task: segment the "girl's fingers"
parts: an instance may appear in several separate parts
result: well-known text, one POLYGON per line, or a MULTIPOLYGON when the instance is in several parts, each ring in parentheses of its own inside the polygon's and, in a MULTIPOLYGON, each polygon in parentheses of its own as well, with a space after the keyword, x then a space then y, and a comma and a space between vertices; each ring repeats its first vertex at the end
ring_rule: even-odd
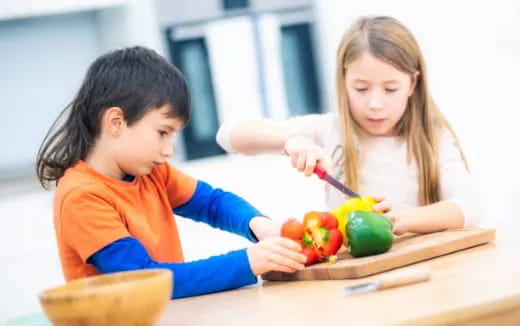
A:
POLYGON ((324 168, 326 169, 326 170, 329 174, 332 173, 333 169, 333 166, 330 158, 326 155, 316 161, 324 168))
POLYGON ((306 160, 306 155, 299 154, 297 161, 297 166, 296 164, 297 169, 299 172, 303 172, 305 168, 306 160))
POLYGON ((298 159, 299 155, 297 154, 291 154, 290 157, 292 166, 295 168, 297 168, 298 159))
POLYGON ((393 222, 391 223, 393 223, 397 222, 397 218, 394 214, 394 213, 390 211, 390 212, 385 213, 385 216, 393 222))
POLYGON ((311 176, 314 170, 316 163, 316 158, 314 154, 309 154, 306 159, 304 175, 307 176, 311 176))
POLYGON ((400 235, 404 233, 404 232, 401 227, 400 227, 396 225, 394 225, 394 227, 392 231, 395 235, 400 235))
POLYGON ((385 213, 389 211, 391 211, 392 208, 390 202, 386 201, 383 201, 373 206, 373 210, 377 213, 385 213))

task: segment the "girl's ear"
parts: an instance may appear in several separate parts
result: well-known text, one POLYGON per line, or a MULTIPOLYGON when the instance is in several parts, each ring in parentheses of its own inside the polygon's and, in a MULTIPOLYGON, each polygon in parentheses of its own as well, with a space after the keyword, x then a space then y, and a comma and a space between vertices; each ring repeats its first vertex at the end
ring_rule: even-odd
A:
POLYGON ((413 74, 412 81, 409 92, 408 91, 408 96, 411 96, 413 93, 417 84, 418 79, 420 75, 420 73, 421 72, 417 71, 413 74))
POLYGON ((102 121, 102 125, 105 130, 113 136, 119 136, 125 123, 124 114, 123 110, 119 107, 111 107, 106 110, 103 116, 102 121))

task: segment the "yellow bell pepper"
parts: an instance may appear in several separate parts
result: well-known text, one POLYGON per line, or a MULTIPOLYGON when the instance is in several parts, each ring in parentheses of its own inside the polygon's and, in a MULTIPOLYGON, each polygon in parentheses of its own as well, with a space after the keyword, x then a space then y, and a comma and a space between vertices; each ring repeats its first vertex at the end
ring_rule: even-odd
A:
POLYGON ((351 211, 362 211, 373 212, 372 207, 377 203, 373 197, 369 196, 365 196, 363 197, 357 197, 351 198, 346 201, 340 206, 332 210, 331 213, 337 218, 338 222, 338 228, 343 236, 343 245, 348 246, 347 226, 348 220, 348 216, 351 211))

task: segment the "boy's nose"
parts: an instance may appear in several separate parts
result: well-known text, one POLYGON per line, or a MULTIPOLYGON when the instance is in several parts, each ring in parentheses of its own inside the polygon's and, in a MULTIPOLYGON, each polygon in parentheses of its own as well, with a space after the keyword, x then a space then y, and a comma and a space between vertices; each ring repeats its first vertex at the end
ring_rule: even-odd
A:
POLYGON ((167 157, 171 157, 173 155, 174 151, 173 144, 168 144, 168 145, 163 147, 162 152, 162 156, 167 157))

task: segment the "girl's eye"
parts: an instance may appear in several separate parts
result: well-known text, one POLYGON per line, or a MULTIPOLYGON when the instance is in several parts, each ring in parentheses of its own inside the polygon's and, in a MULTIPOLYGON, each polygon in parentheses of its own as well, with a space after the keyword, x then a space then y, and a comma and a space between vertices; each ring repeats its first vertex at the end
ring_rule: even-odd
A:
POLYGON ((395 92, 399 89, 395 88, 386 88, 385 91, 390 93, 395 92))
POLYGON ((364 92, 367 91, 368 88, 356 88, 355 87, 356 91, 360 92, 364 92))

